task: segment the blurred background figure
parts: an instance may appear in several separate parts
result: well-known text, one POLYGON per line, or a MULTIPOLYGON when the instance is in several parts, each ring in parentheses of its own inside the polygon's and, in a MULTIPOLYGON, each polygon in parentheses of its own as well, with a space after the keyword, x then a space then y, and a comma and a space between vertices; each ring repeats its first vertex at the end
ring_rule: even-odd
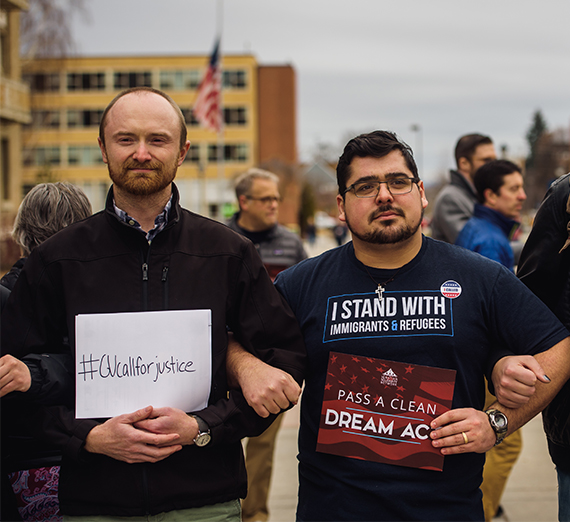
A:
POLYGON ((450 170, 450 182, 439 193, 435 201, 431 224, 432 238, 450 243, 454 243, 459 233, 472 215, 474 206, 477 201, 477 196, 473 181, 473 177, 478 168, 484 164, 497 158, 496 152, 491 138, 480 134, 470 134, 460 137, 455 148, 455 157, 457 170, 450 170))
MULTIPOLYGON (((301 240, 297 235, 278 223, 278 214, 280 198, 279 187, 279 178, 271 172, 253 167, 237 178, 235 184, 235 191, 240 210, 232 217, 228 224, 230 228, 251 240, 254 244, 272 280, 283 270, 308 257, 301 240)), ((246 466, 248 477, 248 495, 242 503, 242 518, 244 522, 257 521, 265 522, 269 519, 268 500, 276 438, 284 415, 280 415, 264 433, 257 437, 249 438, 246 443, 246 466)))
POLYGON ((348 233, 348 229, 344 223, 338 222, 334 227, 332 231, 336 242, 339 247, 344 244, 346 240, 348 233))
POLYGON ((230 228, 251 240, 254 244, 272 280, 281 271, 306 258, 307 256, 301 240, 297 235, 278 223, 279 203, 281 199, 279 191, 279 178, 271 172, 256 168, 252 168, 237 178, 235 184, 235 190, 240 210, 234 214, 228 223, 230 228))
POLYGON ((308 218, 306 228, 305 230, 306 232, 307 241, 311 246, 315 244, 317 231, 314 219, 312 216, 308 218))
MULTIPOLYGON (((22 362, 8 354, 0 358, 0 395, 2 399, 2 520, 60 520, 57 493, 60 454, 34 438, 33 422, 37 406, 35 402, 45 402, 50 400, 50 394, 58 389, 56 383, 38 382, 49 365, 50 373, 56 368, 61 371, 66 371, 61 359, 54 356, 48 357, 28 356, 22 362)), ((23 199, 15 219, 12 235, 14 240, 20 248, 21 257, 0 281, 3 309, 5 298, 14 287, 27 258, 34 248, 63 228, 92 214, 91 204, 81 189, 69 183, 58 182, 38 184, 23 199)))
MULTIPOLYGON (((473 215, 467 222, 459 234, 456 244, 462 246, 500 263, 510 270, 514 272, 515 262, 510 240, 519 228, 522 206, 526 198, 521 170, 516 164, 506 160, 493 160, 483 165, 475 172, 473 179, 478 201, 475 205, 473 215)), ((490 521, 495 516, 503 511, 500 507, 500 501, 511 471, 522 449, 522 435, 519 429, 504 439, 502 444, 496 446, 487 452, 481 487, 483 494, 483 504, 486 521, 490 521)), ((497 399, 487 390, 486 395, 485 410, 497 399)))

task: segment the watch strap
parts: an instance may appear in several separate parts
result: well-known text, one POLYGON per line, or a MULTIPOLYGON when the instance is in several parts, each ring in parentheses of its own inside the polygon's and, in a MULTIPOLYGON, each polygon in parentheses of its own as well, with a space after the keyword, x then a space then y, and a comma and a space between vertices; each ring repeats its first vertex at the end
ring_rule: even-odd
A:
POLYGON ((209 427, 207 423, 200 417, 192 414, 191 416, 197 421, 199 433, 209 433, 209 427))
POLYGON ((200 417, 196 415, 191 415, 196 421, 198 425, 198 432, 193 440, 194 444, 198 446, 204 446, 208 444, 211 439, 210 430, 208 424, 200 417))

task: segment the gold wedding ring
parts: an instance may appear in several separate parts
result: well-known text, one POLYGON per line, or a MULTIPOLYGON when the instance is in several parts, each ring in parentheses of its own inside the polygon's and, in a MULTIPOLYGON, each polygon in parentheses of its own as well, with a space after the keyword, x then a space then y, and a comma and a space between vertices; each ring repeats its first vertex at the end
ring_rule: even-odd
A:
POLYGON ((465 432, 461 432, 462 436, 463 436, 464 444, 468 444, 469 441, 467 435, 466 436, 465 432))

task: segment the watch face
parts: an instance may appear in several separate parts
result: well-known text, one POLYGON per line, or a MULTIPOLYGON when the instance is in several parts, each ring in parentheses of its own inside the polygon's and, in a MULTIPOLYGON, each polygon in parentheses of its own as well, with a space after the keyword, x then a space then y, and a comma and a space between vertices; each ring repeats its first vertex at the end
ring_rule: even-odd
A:
POLYGON ((498 429, 502 429, 506 427, 507 426, 507 422, 505 416, 501 414, 495 414, 494 417, 494 421, 498 429))
POLYGON ((502 432, 506 432, 508 424, 507 417, 501 412, 497 410, 491 410, 487 412, 490 420, 491 425, 496 433, 500 434, 502 432))
POLYGON ((201 433, 196 437, 195 442, 194 440, 196 446, 202 447, 206 445, 210 442, 211 438, 210 434, 208 433, 201 433))

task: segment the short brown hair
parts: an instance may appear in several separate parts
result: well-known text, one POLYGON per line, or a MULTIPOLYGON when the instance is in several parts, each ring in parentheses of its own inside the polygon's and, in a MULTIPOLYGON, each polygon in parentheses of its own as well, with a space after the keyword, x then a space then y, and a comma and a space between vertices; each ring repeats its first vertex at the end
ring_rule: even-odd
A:
POLYGON ((88 198, 82 190, 74 185, 64 182, 37 184, 23 199, 15 219, 12 235, 14 240, 23 251, 24 256, 29 256, 34 248, 63 228, 75 222, 90 216, 92 212, 91 205, 88 198))
POLYGON ((351 163, 354 157, 366 157, 381 158, 396 150, 400 151, 405 161, 406 165, 411 172, 414 178, 419 178, 418 170, 411 149, 405 142, 401 141, 395 133, 388 131, 377 130, 366 134, 362 134, 350 140, 346 145, 337 165, 337 181, 340 195, 344 198, 346 190, 346 183, 351 174, 351 163))
POLYGON ((167 100, 177 113, 180 123, 180 149, 184 148, 187 138, 187 129, 184 116, 180 108, 172 98, 162 91, 149 87, 133 87, 120 92, 108 105, 105 109, 101 118, 99 129, 99 137, 104 147, 105 143, 104 132, 109 111, 119 99, 129 94, 139 92, 147 92, 156 94, 167 100))
POLYGON ((460 158, 465 157, 471 164, 471 161, 476 149, 481 145, 494 144, 490 137, 479 134, 469 134, 461 137, 458 141, 455 148, 455 158, 457 167, 459 167, 459 162, 460 158))

